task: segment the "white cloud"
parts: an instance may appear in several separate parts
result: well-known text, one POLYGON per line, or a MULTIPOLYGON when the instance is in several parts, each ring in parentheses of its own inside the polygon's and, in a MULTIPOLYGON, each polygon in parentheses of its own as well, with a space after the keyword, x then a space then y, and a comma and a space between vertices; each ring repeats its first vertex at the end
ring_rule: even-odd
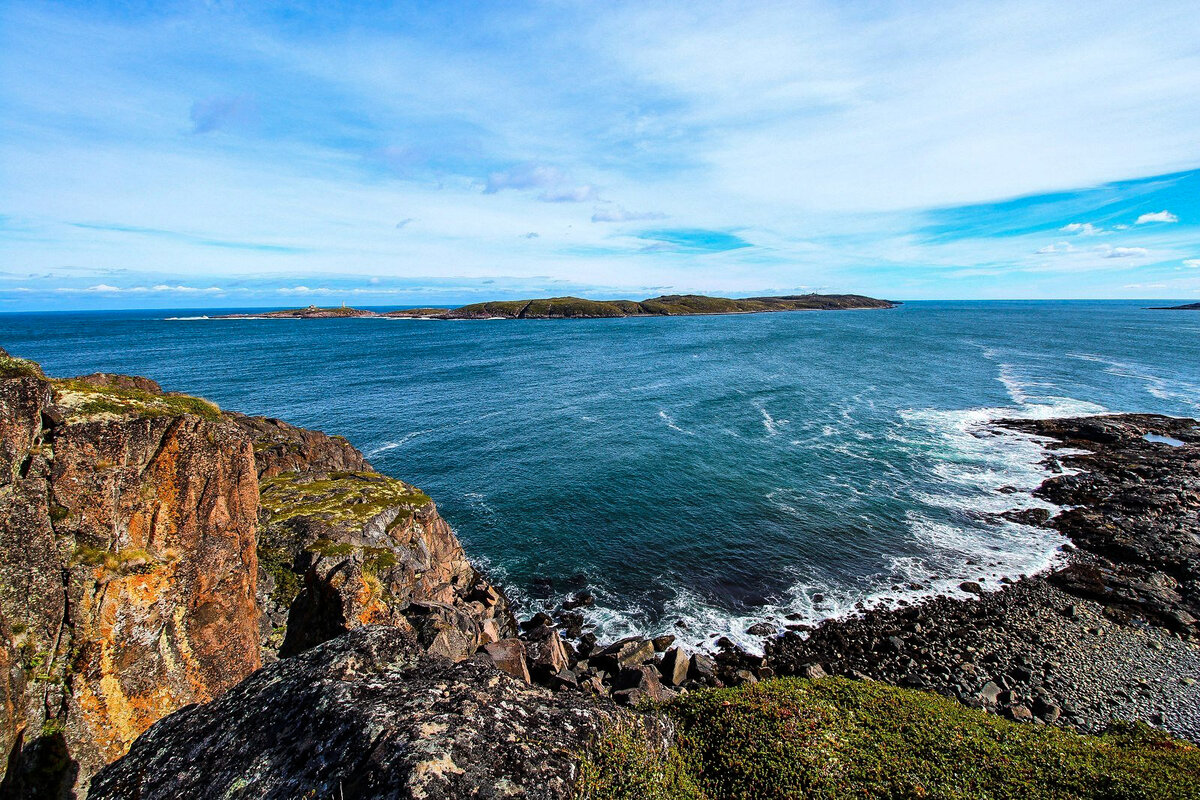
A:
POLYGON ((528 163, 516 166, 506 171, 493 172, 488 176, 484 190, 484 194, 494 194, 506 189, 523 189, 551 187, 560 185, 567 181, 567 175, 559 168, 542 164, 528 163))
POLYGON ((613 207, 597 207, 591 219, 592 223, 609 222, 648 221, 666 219, 667 215, 660 212, 637 212, 629 211, 620 205, 613 207))
POLYGON ((1082 223, 1074 222, 1063 226, 1060 230, 1064 232, 1073 233, 1083 236, 1097 235, 1103 232, 1102 228, 1096 226, 1091 223, 1082 223))
POLYGON ((1126 284, 1121 288, 1134 290, 1145 289, 1163 289, 1167 288, 1167 284, 1159 282, 1152 283, 1136 283, 1126 284))
POLYGON ((1105 258, 1139 258, 1148 255, 1148 249, 1140 247, 1113 247, 1108 245, 1104 245, 1094 249, 1105 258))
POLYGON ((1048 245, 1037 250, 1036 254, 1050 254, 1074 252, 1075 247, 1066 241, 1055 244, 1048 245))
POLYGON ((1158 222, 1163 223, 1173 223, 1178 222, 1178 217, 1169 211, 1165 210, 1158 212, 1141 214, 1136 220, 1135 224, 1139 225, 1158 222))
POLYGON ((1200 268, 1200 259, 1187 259, 1182 262, 1184 266, 1195 268, 1200 268))

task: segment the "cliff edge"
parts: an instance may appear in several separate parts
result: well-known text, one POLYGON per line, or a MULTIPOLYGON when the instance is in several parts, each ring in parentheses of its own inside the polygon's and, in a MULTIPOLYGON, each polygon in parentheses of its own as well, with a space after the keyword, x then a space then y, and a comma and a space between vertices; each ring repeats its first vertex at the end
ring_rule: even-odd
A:
POLYGON ((48 379, 37 364, 0 352, 0 744, 6 757, 0 794, 15 797, 84 797, 92 773, 122 755, 152 723, 188 705, 212 701, 280 655, 293 655, 359 626, 384 624, 410 635, 418 647, 457 661, 474 654, 480 646, 516 634, 506 599, 471 566, 453 533, 427 496, 406 483, 378 474, 346 440, 267 419, 227 413, 198 398, 165 392, 149 379, 103 374, 67 379, 48 379))

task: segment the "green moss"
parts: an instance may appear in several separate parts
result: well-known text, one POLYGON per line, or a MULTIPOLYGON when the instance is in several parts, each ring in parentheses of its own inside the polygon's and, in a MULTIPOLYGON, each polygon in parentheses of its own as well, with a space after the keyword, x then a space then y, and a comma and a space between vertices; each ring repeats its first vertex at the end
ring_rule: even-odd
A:
POLYGON ((283 473, 260 483, 260 503, 268 515, 268 524, 277 524, 299 516, 316 516, 329 521, 364 523, 392 508, 399 508, 402 516, 428 504, 431 498, 418 490, 400 481, 372 472, 339 472, 322 479, 311 479, 292 473, 283 473))
POLYGON ((58 719, 48 719, 43 722, 41 729, 41 735, 47 737, 64 732, 65 728, 65 722, 58 719))
POLYGON ((49 507, 49 517, 52 522, 60 522, 66 519, 70 516, 70 510, 63 506, 56 504, 51 504, 49 507))
POLYGON ((340 543, 324 538, 319 538, 305 549, 324 557, 343 557, 351 554, 356 550, 355 546, 349 543, 341 542, 340 543))
POLYGON ((193 415, 212 421, 220 420, 221 413, 217 406, 203 399, 184 395, 170 394, 157 394, 136 389, 110 386, 98 386, 76 379, 55 379, 53 383, 59 402, 67 408, 69 416, 77 418, 86 418, 108 414, 125 417, 138 417, 142 418, 166 416, 193 415))
POLYGON ((75 550, 72 559, 72 565, 82 565, 102 568, 107 572, 115 574, 138 572, 150 569, 156 564, 156 559, 146 550, 138 548, 131 548, 115 551, 80 544, 75 550))
MULTIPOLYGON (((698 691, 673 700, 660 709, 676 724, 676 750, 665 758, 695 784, 698 794, 666 795, 668 771, 649 771, 655 796, 719 798, 938 798, 942 800, 1051 798, 1101 800, 1200 799, 1200 750, 1143 725, 1121 726, 1102 736, 1088 736, 1054 727, 1019 724, 964 707, 940 696, 872 683, 833 678, 814 681, 783 679, 735 689, 698 691)), ((633 743, 633 754, 605 752, 589 756, 579 796, 591 799, 623 797, 624 780, 645 780, 648 755, 633 743)))
POLYGON ((270 595, 271 599, 278 607, 288 608, 300 591, 300 576, 292 569, 293 559, 290 553, 280 547, 268 547, 260 536, 257 553, 259 565, 273 579, 274 587, 270 595))
POLYGON ((375 547, 363 547, 363 570, 371 574, 378 574, 390 570, 399 563, 395 552, 387 548, 375 547))
POLYGON ((666 753, 659 753, 648 744, 643 734, 626 729, 618 729, 597 742, 581 761, 575 792, 576 800, 704 800, 705 796, 697 788, 676 748, 672 748, 666 753))
POLYGON ((44 373, 36 362, 0 353, 0 379, 30 377, 45 378, 44 373))

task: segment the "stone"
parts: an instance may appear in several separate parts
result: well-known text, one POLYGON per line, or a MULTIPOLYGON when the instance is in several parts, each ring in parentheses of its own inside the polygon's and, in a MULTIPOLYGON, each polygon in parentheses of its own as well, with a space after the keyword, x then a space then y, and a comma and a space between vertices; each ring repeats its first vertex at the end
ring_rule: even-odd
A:
POLYGON ((706 654, 698 653, 691 656, 688 674, 689 678, 703 684, 710 685, 717 682, 716 665, 712 658, 706 654))
POLYGON ((547 682, 551 676, 569 667, 569 660, 561 639, 557 630, 542 628, 538 637, 526 640, 526 649, 531 675, 535 680, 541 683, 547 682))
POLYGON ((678 647, 674 647, 666 652, 659 666, 663 679, 668 685, 679 687, 686 682, 691 664, 691 660, 687 653, 678 647))
POLYGON ((754 636, 774 636, 777 632, 777 628, 772 624, 764 622, 752 624, 747 630, 747 633, 754 636))
POLYGON ((965 581, 959 584, 959 589, 970 594, 981 595, 983 594, 983 589, 980 583, 973 581, 965 581))
POLYGON ((661 636, 655 637, 651 640, 653 648, 655 652, 664 652, 676 641, 676 637, 673 635, 667 634, 661 636))
POLYGON ((1015 721, 1022 722, 1028 722, 1033 721, 1033 715, 1030 709, 1023 705, 1017 705, 1006 709, 1006 716, 1015 721))
POLYGON ((817 663, 809 663, 801 666, 797 673, 798 676, 811 680, 815 680, 827 677, 827 673, 821 665, 817 663))
POLYGON ((531 677, 526 662, 526 654, 524 642, 517 638, 508 638, 485 645, 485 651, 498 669, 526 683, 531 683, 531 677))
POLYGON ((978 695, 981 701, 988 705, 995 705, 999 702, 999 698, 1002 691, 999 685, 992 681, 987 681, 980 690, 978 695))

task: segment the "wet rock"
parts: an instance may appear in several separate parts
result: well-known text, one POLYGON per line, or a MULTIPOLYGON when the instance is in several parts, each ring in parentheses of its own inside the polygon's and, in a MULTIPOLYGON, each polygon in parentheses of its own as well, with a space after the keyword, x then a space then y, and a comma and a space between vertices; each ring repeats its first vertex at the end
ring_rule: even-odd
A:
POLYGON ((656 637, 651 640, 653 648, 655 652, 665 652, 676 640, 676 636, 668 634, 656 637))
POLYGON ((983 589, 980 583, 972 581, 965 581, 959 584, 959 589, 970 594, 981 595, 983 594, 983 589))
POLYGON ((761 622, 750 626, 747 630, 747 633, 754 636, 772 636, 776 634, 777 630, 775 626, 769 623, 761 622))
POLYGON ((574 609, 593 606, 595 603, 595 599, 594 595, 586 591, 576 593, 562 604, 563 609, 569 611, 574 609))

